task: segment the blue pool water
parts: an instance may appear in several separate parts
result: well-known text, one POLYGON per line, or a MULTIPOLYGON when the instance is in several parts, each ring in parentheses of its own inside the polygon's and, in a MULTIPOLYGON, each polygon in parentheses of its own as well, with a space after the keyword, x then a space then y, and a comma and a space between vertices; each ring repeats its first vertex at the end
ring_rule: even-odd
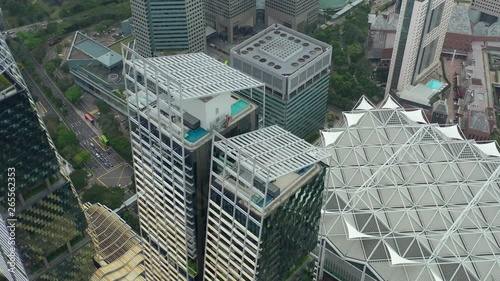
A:
POLYGON ((238 100, 237 102, 231 105, 231 116, 235 116, 248 106, 249 106, 249 103, 243 100, 238 100))
POLYGON ((439 81, 435 80, 431 80, 427 85, 427 87, 431 88, 432 89, 436 90, 440 89, 443 85, 443 83, 439 81))
MULTIPOLYGON (((256 204, 260 207, 263 207, 264 203, 264 198, 263 198, 256 204)), ((267 202, 265 203, 270 204, 271 202, 274 198, 268 195, 267 196, 267 202)))
POLYGON ((196 142, 198 140, 208 133, 207 131, 200 127, 194 130, 190 130, 185 138, 188 141, 192 143, 196 142))

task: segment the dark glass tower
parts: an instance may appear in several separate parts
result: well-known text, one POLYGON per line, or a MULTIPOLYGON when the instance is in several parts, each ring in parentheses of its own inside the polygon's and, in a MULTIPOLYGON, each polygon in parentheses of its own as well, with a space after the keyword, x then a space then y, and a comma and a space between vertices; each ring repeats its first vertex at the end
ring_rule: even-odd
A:
POLYGON ((86 225, 84 217, 71 184, 67 177, 59 172, 61 159, 58 155, 43 123, 37 113, 35 104, 30 94, 4 39, 0 38, 0 202, 1 221, 0 226, 0 271, 9 280, 88 280, 94 269, 92 262, 93 251, 92 246, 84 236, 86 225))

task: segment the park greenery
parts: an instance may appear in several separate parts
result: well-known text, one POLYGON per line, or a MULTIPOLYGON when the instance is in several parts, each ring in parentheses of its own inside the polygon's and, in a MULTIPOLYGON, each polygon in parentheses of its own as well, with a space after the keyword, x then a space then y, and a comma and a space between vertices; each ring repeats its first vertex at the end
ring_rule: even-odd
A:
POLYGON ((132 153, 130 141, 125 137, 123 132, 120 129, 120 123, 116 118, 110 107, 104 101, 97 100, 95 104, 98 108, 99 112, 101 113, 100 118, 98 118, 99 127, 100 127, 103 133, 109 141, 109 145, 126 161, 130 163, 132 160, 132 153))
POLYGON ((90 160, 91 154, 86 150, 81 150, 79 147, 79 141, 75 133, 70 130, 63 124, 59 120, 58 116, 48 116, 43 118, 50 136, 54 140, 56 147, 62 156, 67 160, 77 169, 82 167, 86 162, 90 160))
POLYGON ((56 25, 51 27, 57 35, 62 35, 93 24, 108 21, 116 21, 125 19, 130 17, 130 3, 126 0, 92 0, 88 1, 72 0, 40 0, 36 1, 26 0, 0 0, 0 5, 2 8, 4 16, 11 26, 15 27, 34 23, 46 20, 64 20, 56 25))
POLYGON ((45 70, 49 75, 53 75, 54 72, 57 68, 61 67, 62 59, 58 58, 54 58, 56 59, 49 60, 44 62, 42 65, 45 70))
MULTIPOLYGON (((47 85, 43 83, 42 84, 42 80, 36 71, 31 59, 27 57, 28 55, 26 50, 22 44, 22 41, 17 37, 15 38, 9 38, 7 42, 10 48, 14 54, 16 58, 19 67, 23 75, 31 77, 45 96, 57 111, 59 111, 63 116, 67 116, 68 111, 62 99, 52 94, 52 89, 47 85)), ((72 84, 72 80, 68 78, 61 79, 57 79, 56 82, 57 87, 62 91, 64 91, 69 88, 72 84)), ((30 88, 31 86, 29 80, 30 79, 26 79, 30 88)), ((50 75, 54 74, 49 72, 48 74, 50 75)), ((52 63, 56 63, 57 60, 52 63)))
POLYGON ((83 190, 87 185, 88 176, 87 178, 88 173, 86 170, 82 169, 76 169, 70 174, 70 178, 73 184, 77 191, 83 191, 83 190))
MULTIPOLYGON (((15 38, 27 48, 38 62, 42 62, 42 60, 46 54, 46 43, 52 39, 61 38, 69 33, 95 25, 99 28, 106 30, 113 24, 126 19, 131 16, 129 1, 123 0, 93 0, 89 1, 67 0, 40 0, 36 1, 20 0, 0 0, 3 15, 11 27, 16 27, 48 20, 50 21, 46 24, 33 26, 28 29, 17 32, 15 38)), ((70 44, 65 41, 56 45, 59 54, 63 47, 70 44)))
POLYGON ((124 211, 120 213, 121 218, 138 234, 140 233, 140 229, 139 220, 138 216, 129 210, 127 209, 124 210, 124 211))
POLYGON ((74 85, 70 87, 65 91, 65 95, 66 99, 72 103, 74 103, 80 99, 82 97, 83 93, 82 89, 77 85, 74 85))
POLYGON ((367 58, 365 52, 365 47, 369 32, 369 26, 367 19, 371 7, 363 5, 356 8, 346 16, 345 21, 341 24, 329 27, 323 30, 318 31, 315 35, 316 38, 332 45, 332 76, 330 82, 329 95, 328 99, 329 103, 338 107, 344 110, 350 110, 363 94, 364 95, 376 102, 383 98, 383 90, 375 84, 377 78, 372 68, 372 64, 367 58))
POLYGON ((94 184, 88 189, 83 192, 82 199, 83 202, 100 203, 104 205, 113 210, 120 207, 124 201, 125 195, 124 190, 118 187, 106 187, 98 184, 94 184))

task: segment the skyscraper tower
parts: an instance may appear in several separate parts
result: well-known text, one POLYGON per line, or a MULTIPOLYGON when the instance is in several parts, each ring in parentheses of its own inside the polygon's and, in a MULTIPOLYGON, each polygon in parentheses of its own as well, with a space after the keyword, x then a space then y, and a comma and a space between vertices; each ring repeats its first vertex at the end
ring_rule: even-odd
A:
POLYGON ((43 123, 36 111, 36 107, 17 66, 3 37, 0 37, 0 198, 0 273, 9 280, 88 280, 95 269, 92 263, 93 249, 89 239, 84 234, 86 223, 74 190, 67 176, 60 172, 60 166, 64 160, 58 155, 43 123))
POLYGON ((126 78, 126 87, 132 96, 129 100, 130 127, 137 192, 142 195, 138 198, 138 207, 141 230, 144 241, 145 280, 201 280, 203 262, 210 163, 211 137, 213 132, 219 132, 226 136, 233 136, 256 129, 256 106, 234 93, 244 89, 263 88, 263 84, 202 53, 152 58, 143 58, 126 47, 124 51, 126 78))
POLYGON ((402 1, 399 20, 391 62, 386 90, 386 94, 392 92, 398 92, 403 90, 422 81, 438 67, 440 62, 439 60, 450 17, 454 3, 452 0, 428 0, 424 1, 412 0, 402 1))
POLYGON ((287 27, 303 32, 305 31, 305 27, 309 24, 314 24, 317 20, 319 9, 319 0, 290 0, 286 1, 280 0, 265 0, 265 4, 266 24, 269 26, 275 23, 281 24, 287 27))
POLYGON ((324 167, 317 163, 328 154, 276 125, 227 139, 215 133, 213 144, 212 167, 210 179, 210 200, 209 205, 204 277, 208 281, 223 280, 268 281, 283 280, 302 265, 299 261, 303 261, 315 247, 317 243, 324 178, 324 167))
MULTIPOLYGON (((328 88, 330 77, 331 54, 332 50, 331 46, 294 30, 280 25, 274 24, 266 29, 231 49, 231 66, 265 83, 266 112, 265 125, 268 126, 276 124, 302 138, 312 131, 317 131, 324 126, 327 107, 328 88)), ((248 91, 241 91, 245 96, 258 104, 263 104, 263 95, 261 91, 251 95, 248 91)))
POLYGON ((228 36, 228 41, 233 42, 234 31, 238 32, 238 28, 240 27, 253 29, 256 19, 256 0, 242 0, 238 1, 228 0, 213 0, 211 1, 205 1, 205 18, 208 25, 214 28, 218 32, 226 32, 228 36))
POLYGON ((203 8, 203 1, 197 0, 131 0, 131 5, 133 21, 135 29, 136 51, 143 56, 148 57, 183 51, 192 52, 203 52, 206 48, 206 35, 203 8))

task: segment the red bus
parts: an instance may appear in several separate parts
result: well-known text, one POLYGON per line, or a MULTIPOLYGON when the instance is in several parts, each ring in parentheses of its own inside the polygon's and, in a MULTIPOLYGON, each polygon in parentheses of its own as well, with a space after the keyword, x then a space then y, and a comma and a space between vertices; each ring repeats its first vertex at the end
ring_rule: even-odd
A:
POLYGON ((88 114, 84 114, 85 119, 91 122, 92 124, 94 121, 94 119, 88 114))

